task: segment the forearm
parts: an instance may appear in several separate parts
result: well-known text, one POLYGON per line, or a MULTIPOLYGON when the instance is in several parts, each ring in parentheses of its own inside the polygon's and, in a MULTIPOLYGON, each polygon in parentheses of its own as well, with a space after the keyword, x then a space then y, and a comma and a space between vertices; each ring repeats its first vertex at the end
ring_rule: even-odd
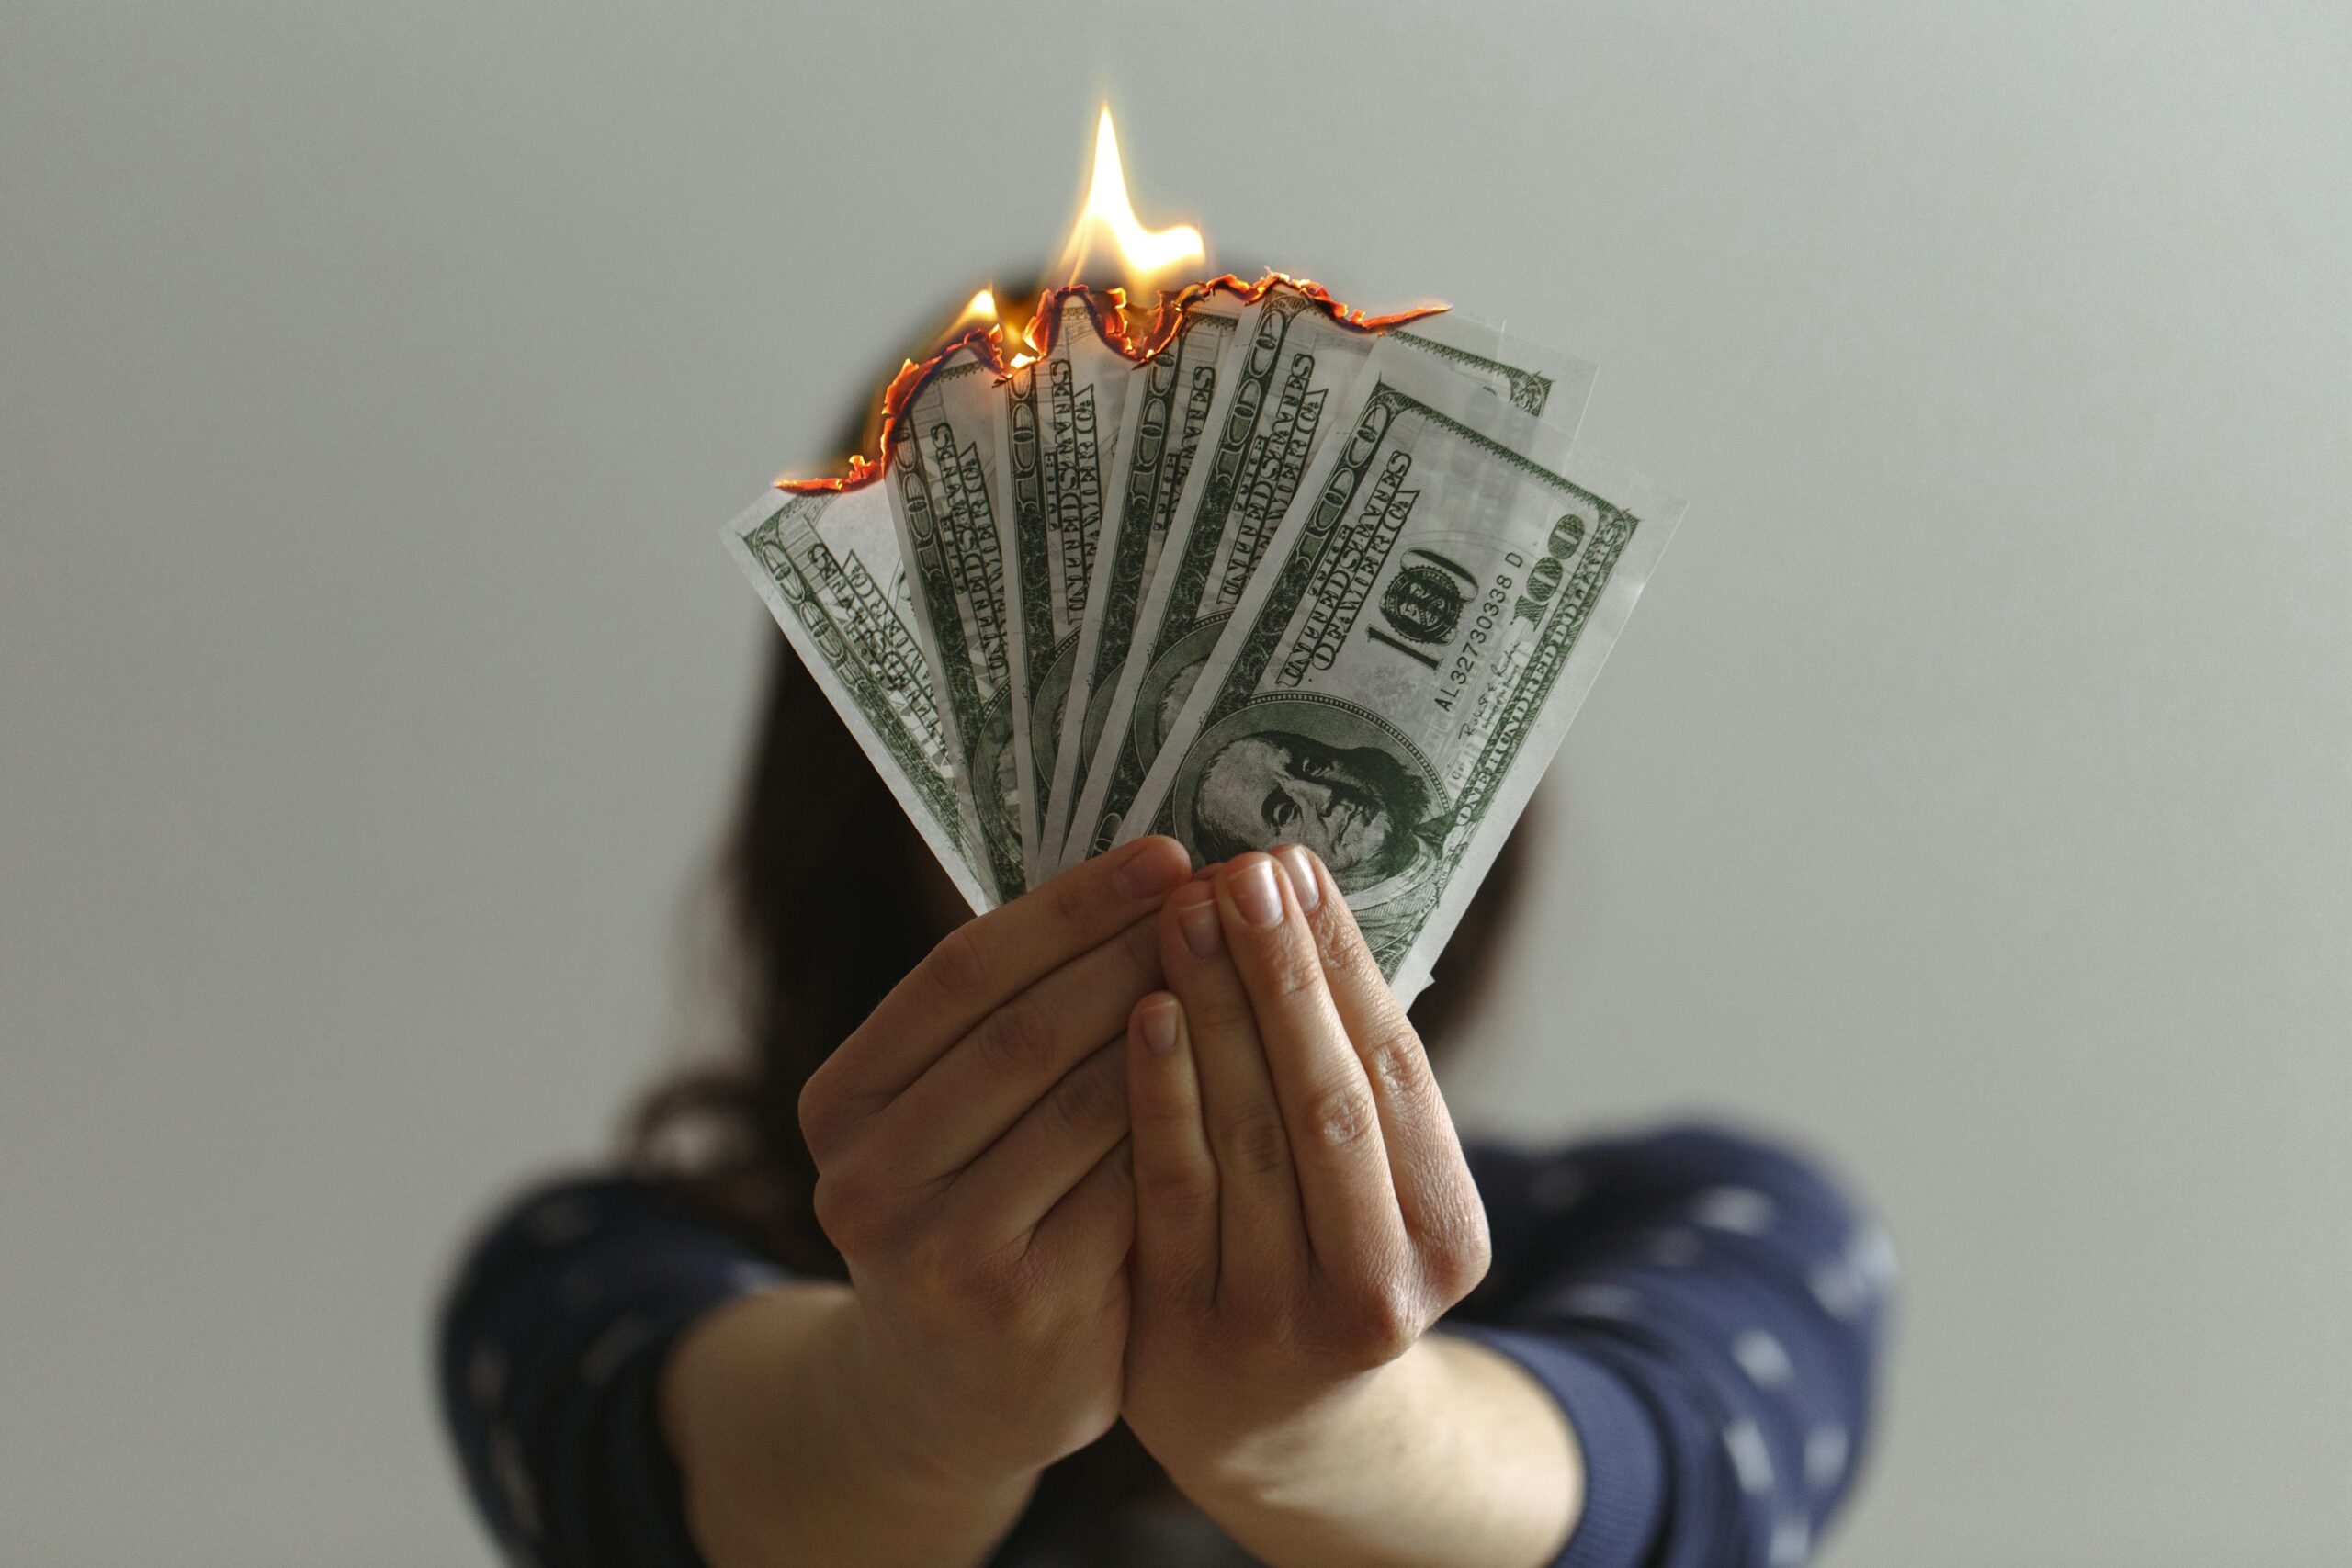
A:
POLYGON ((715 1568, 844 1568, 917 1562, 954 1568, 981 1563, 1024 1507, 1035 1475, 994 1483, 944 1475, 911 1458, 881 1420, 848 1286, 826 1282, 797 1282, 729 1304, 690 1331, 672 1357, 662 1387, 662 1422, 684 1477, 688 1517, 697 1544, 715 1568))
POLYGON ((1301 1568, 1343 1561, 1368 1568, 1536 1568, 1555 1557, 1577 1518, 1583 1491, 1581 1456, 1556 1401, 1512 1360, 1479 1344, 1431 1334, 1330 1407, 1262 1446, 1263 1450, 1216 1477, 1177 1478, 1194 1500, 1242 1544, 1275 1568, 1301 1568))

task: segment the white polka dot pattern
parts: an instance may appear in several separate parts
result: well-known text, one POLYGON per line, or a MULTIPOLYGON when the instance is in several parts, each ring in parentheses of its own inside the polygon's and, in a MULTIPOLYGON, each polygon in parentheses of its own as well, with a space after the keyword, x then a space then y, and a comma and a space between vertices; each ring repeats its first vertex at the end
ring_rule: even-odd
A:
POLYGON ((1716 1229, 1758 1236, 1770 1228, 1776 1207, 1767 1194, 1753 1189, 1735 1186, 1714 1188, 1700 1195, 1691 1204, 1690 1216, 1702 1224, 1716 1229))
POLYGON ((1794 1370, 1783 1347, 1771 1334, 1760 1329, 1752 1329, 1741 1334, 1733 1342, 1731 1353, 1746 1373, 1759 1388, 1777 1391, 1788 1389, 1794 1382, 1794 1370))
POLYGON ((762 1262, 746 1261, 734 1264, 729 1270, 729 1281, 739 1290, 752 1292, 768 1288, 783 1282, 786 1277, 781 1270, 762 1262))
MULTIPOLYGON (((1560 1402, 1573 1429, 1591 1435, 1586 1521, 1550 1568, 1634 1568, 1644 1560, 1729 1568, 1802 1568, 1846 1498, 1866 1449, 1884 1303, 1896 1273, 1892 1241, 1838 1190, 1788 1154, 1719 1129, 1676 1129, 1537 1153, 1466 1144, 1495 1240, 1494 1263, 1476 1291, 1446 1315, 1458 1333, 1488 1335, 1560 1402)), ((703 1312, 791 1278, 770 1258, 653 1184, 617 1178, 568 1182, 516 1201, 458 1284, 439 1342, 438 1387, 475 1498, 510 1562, 561 1568, 699 1568, 675 1495, 677 1479, 649 1413, 653 1356, 703 1312)), ((991 1559, 992 1568, 1069 1568, 1044 1540, 991 1559)), ((1162 1568, 1145 1552, 1122 1559, 1122 1568, 1162 1568)))
POLYGON ((1642 1314, 1642 1302, 1637 1292, 1627 1287, 1606 1284, 1587 1284, 1571 1289, 1562 1295, 1559 1304, 1567 1312, 1586 1316, 1638 1319, 1642 1314))
POLYGON ((1724 1432, 1724 1443, 1731 1457, 1742 1489, 1752 1496, 1770 1493, 1773 1483, 1773 1468, 1762 1434, 1752 1421, 1743 1418, 1731 1424, 1724 1432))
POLYGON ((1806 1561, 1811 1546, 1811 1529, 1808 1519, 1803 1515, 1790 1515, 1776 1520, 1769 1548, 1769 1561, 1772 1568, 1797 1568, 1806 1561))
POLYGON ((1846 1258, 1849 1267, 1876 1291, 1883 1293, 1892 1288, 1898 1274, 1898 1262, 1891 1237, 1883 1228, 1873 1223, 1858 1228, 1849 1247, 1846 1258))
POLYGON ((1815 1427, 1808 1435, 1805 1447, 1804 1466, 1808 1483, 1816 1492, 1826 1492, 1843 1480, 1848 1459, 1849 1438, 1843 1426, 1826 1424, 1815 1427))
POLYGON ((524 1534, 532 1538, 540 1534, 541 1525, 537 1496, 522 1457, 519 1444, 512 1431, 503 1426, 492 1427, 490 1442, 490 1457, 492 1474, 503 1494, 509 1517, 524 1534))
POLYGON ((1811 1273, 1808 1282, 1812 1292, 1826 1311, 1838 1319, 1849 1322, 1860 1317, 1867 1304, 1867 1289, 1841 1258, 1819 1264, 1811 1273))

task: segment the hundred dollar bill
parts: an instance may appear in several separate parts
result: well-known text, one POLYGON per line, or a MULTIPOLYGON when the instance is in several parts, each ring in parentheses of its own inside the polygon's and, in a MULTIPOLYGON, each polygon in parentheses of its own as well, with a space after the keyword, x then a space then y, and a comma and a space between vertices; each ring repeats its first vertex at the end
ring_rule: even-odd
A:
MULTIPOLYGON (((1168 732, 1306 473, 1320 455, 1331 422, 1326 406, 1345 391, 1382 336, 1339 325, 1303 292, 1277 286, 1242 317, 1171 526, 1143 604, 1065 844, 1063 863, 1070 863, 1129 836, 1123 824, 1168 732)), ((1385 335, 1468 381, 1489 401, 1498 398, 1573 436, 1594 377, 1590 364, 1526 344, 1504 344, 1495 329, 1440 315, 1385 335)))
POLYGON ((771 491, 721 531, 730 554, 748 575, 812 680, 824 694, 971 908, 983 911, 994 902, 989 883, 973 865, 972 846, 944 739, 932 678, 912 624, 914 613, 888 499, 879 483, 842 491, 791 494, 771 491))
POLYGON ((1047 798, 1055 807, 1043 845, 1047 861, 1058 867, 1073 805, 1083 790, 1141 606, 1213 400, 1218 374, 1245 305, 1232 294, 1212 293, 1189 304, 1171 338, 1152 358, 1131 372, 1117 446, 1119 479, 1103 537, 1097 546, 1084 618, 1067 688, 1047 798))
POLYGON ((978 867, 998 902, 1023 892, 1027 881, 1021 825, 1022 783, 1017 759, 1000 521, 1005 511, 998 472, 1004 400, 995 370, 974 346, 954 352, 930 373, 906 406, 884 480, 898 529, 919 633, 936 693, 942 734, 978 867))
POLYGON ((1305 842, 1325 860, 1400 998, 1415 995, 1551 758, 1681 512, 1684 503, 1602 460, 1569 455, 1570 438, 1398 345, 1383 345, 1334 410, 1340 430, 1277 530, 1141 787, 1124 834, 1172 832, 1206 862, 1283 841, 1305 842))
POLYGON ((1012 685, 1012 747, 1019 766, 1020 830, 1026 871, 1032 882, 1046 880, 1054 868, 1044 845, 1068 814, 1051 797, 1061 724, 1086 620, 1094 558, 1116 479, 1117 441, 1134 364, 1102 337, 1089 294, 1078 289, 1048 298, 1054 321, 1043 355, 1008 378, 999 468, 1011 508, 1000 519, 1002 555, 1008 566, 1008 660, 1012 685))

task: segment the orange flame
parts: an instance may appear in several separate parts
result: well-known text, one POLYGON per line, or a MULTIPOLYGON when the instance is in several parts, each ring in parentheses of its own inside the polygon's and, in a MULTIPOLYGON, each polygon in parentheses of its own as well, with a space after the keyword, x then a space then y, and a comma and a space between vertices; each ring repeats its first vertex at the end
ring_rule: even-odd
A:
POLYGON ((985 287, 978 290, 948 327, 947 332, 953 335, 967 322, 992 322, 998 321, 998 310, 992 289, 985 287))
POLYGON ((991 287, 978 290, 926 357, 906 360, 885 388, 866 443, 876 456, 850 455, 841 474, 806 478, 779 477, 775 488, 793 492, 838 491, 870 482, 884 471, 902 414, 929 376, 967 345, 1002 377, 1048 353, 1067 299, 1080 299, 1104 341, 1133 362, 1147 362, 1174 338, 1186 310, 1215 293, 1227 293, 1248 306, 1279 285, 1310 298, 1338 325, 1374 333, 1447 309, 1440 302, 1374 316, 1343 305, 1313 281, 1269 270, 1252 284, 1230 273, 1159 292, 1148 321, 1132 324, 1126 288, 1095 288, 1080 281, 1097 235, 1107 233, 1116 246, 1127 281, 1139 288, 1174 268, 1205 259, 1200 231, 1187 224, 1147 231, 1136 217, 1126 192, 1116 138, 1107 105, 1100 117, 1090 189, 1055 269, 1066 281, 1042 292, 1010 358, 1005 352, 1005 326, 991 287))
POLYGON ((1314 281, 1270 270, 1250 284, 1230 273, 1162 294, 1139 344, 1127 327, 1125 291, 1070 285, 1046 291, 1022 338, 1027 348, 1008 359, 1003 351, 1003 333, 1000 325, 974 326, 949 340, 922 361, 907 360, 883 390, 873 442, 875 457, 853 453, 840 475, 777 479, 775 488, 793 492, 840 491, 878 479, 894 445, 901 415, 929 377, 953 355, 968 345, 1002 376, 1048 351, 1061 313, 1057 307, 1066 295, 1081 295, 1104 341, 1138 365, 1150 359, 1172 340, 1185 310, 1214 293, 1229 293, 1244 305, 1255 303, 1276 286, 1288 287, 1306 296, 1338 326, 1376 333, 1447 310, 1443 303, 1424 304, 1376 316, 1343 304, 1314 281))

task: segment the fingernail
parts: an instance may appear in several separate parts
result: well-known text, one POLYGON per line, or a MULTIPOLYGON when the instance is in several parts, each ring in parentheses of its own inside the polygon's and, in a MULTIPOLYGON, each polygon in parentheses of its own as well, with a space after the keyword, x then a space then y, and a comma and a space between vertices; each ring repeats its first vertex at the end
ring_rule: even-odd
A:
POLYGON ((1178 922, 1187 946, 1195 957, 1205 960, 1218 956, 1222 950, 1221 924, 1216 907, 1213 888, 1204 883, 1194 883, 1179 894, 1174 901, 1178 922))
POLYGON ((1236 907, 1245 921, 1254 927, 1272 928, 1283 919, 1283 903, 1271 858, 1259 853, 1233 865, 1228 883, 1236 907))
POLYGON ((1140 899, 1157 897, 1186 880, 1190 874, 1189 859, 1180 846, 1166 839, 1151 839, 1136 850, 1116 875, 1119 887, 1130 897, 1140 899))
POLYGON ((1288 871, 1298 903, 1303 911, 1312 912, 1318 908, 1320 897, 1319 881, 1312 853, 1302 845, 1288 845, 1276 852, 1288 871))
POLYGON ((1179 1006, 1172 998, 1160 998, 1140 1010, 1137 1018, 1138 1028, 1144 1045, 1154 1055, 1164 1057, 1173 1053, 1177 1045, 1179 1006))

